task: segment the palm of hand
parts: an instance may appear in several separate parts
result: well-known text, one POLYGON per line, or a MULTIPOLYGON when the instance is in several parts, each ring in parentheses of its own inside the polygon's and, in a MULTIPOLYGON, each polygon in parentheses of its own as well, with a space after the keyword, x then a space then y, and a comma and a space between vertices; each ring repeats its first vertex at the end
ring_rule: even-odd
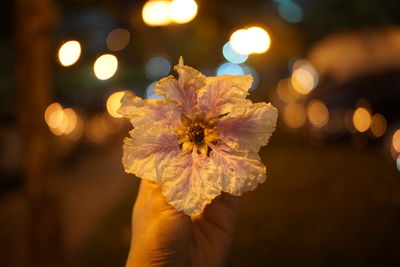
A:
POLYGON ((176 211, 173 207, 168 204, 163 196, 159 185, 143 180, 140 187, 132 218, 132 241, 131 248, 126 266, 205 266, 209 267, 218 266, 222 266, 227 255, 232 239, 238 208, 238 198, 225 193, 217 198, 210 204, 206 207, 203 213, 199 215, 188 216, 181 212, 176 211))

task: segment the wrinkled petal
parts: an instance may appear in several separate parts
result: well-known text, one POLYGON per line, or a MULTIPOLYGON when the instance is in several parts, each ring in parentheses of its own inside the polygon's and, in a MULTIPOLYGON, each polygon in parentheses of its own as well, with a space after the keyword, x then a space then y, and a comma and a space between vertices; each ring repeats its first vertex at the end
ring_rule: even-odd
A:
POLYGON ((131 138, 125 138, 124 142, 122 162, 126 172, 131 173, 141 178, 156 182, 160 182, 164 172, 164 170, 170 161, 171 162, 181 152, 176 134, 167 129, 161 123, 150 122, 143 124, 131 131, 131 138))
POLYGON ((118 111, 123 116, 130 119, 133 126, 136 127, 147 122, 152 121, 159 121, 168 126, 174 127, 179 120, 180 116, 174 106, 166 103, 164 99, 147 99, 145 100, 127 91, 121 101, 121 106, 118 111))
POLYGON ((213 200, 221 191, 221 179, 219 169, 209 157, 200 154, 182 153, 175 159, 173 163, 168 166, 165 171, 163 177, 163 193, 169 203, 175 207, 178 211, 182 211, 189 215, 201 213, 205 206, 213 200))
POLYGON ((254 190, 259 183, 263 183, 266 178, 266 168, 260 160, 260 158, 257 153, 251 152, 247 153, 243 151, 237 151, 230 148, 226 145, 221 143, 212 150, 210 156, 216 165, 220 167, 222 172, 221 179, 222 177, 222 191, 235 195, 240 195, 245 192, 254 190))
POLYGON ((236 76, 224 75, 214 77, 207 77, 207 86, 200 92, 199 103, 200 109, 205 112, 211 117, 214 117, 220 114, 224 113, 229 112, 236 103, 241 100, 246 98, 248 91, 252 84, 253 80, 252 75, 242 75, 236 76))
POLYGON ((182 62, 174 67, 180 78, 177 80, 171 75, 167 77, 160 80, 157 84, 155 88, 155 92, 160 96, 165 97, 167 101, 174 103, 180 112, 186 114, 191 114, 198 110, 197 95, 198 90, 206 85, 206 79, 204 75, 198 71, 188 66, 183 65, 183 62, 182 62))
POLYGON ((263 102, 254 104, 248 100, 244 100, 239 102, 233 107, 231 112, 226 116, 220 119, 217 123, 217 130, 222 141, 234 149, 245 150, 249 150, 254 152, 258 152, 260 148, 268 143, 270 137, 275 129, 278 114, 277 109, 270 104, 267 104, 263 102))

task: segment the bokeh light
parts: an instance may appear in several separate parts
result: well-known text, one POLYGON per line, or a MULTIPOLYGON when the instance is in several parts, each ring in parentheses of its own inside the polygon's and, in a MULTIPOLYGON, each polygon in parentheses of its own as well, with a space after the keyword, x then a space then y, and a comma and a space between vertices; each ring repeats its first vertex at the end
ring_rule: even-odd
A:
POLYGON ((315 69, 312 65, 312 64, 307 61, 303 60, 299 60, 294 63, 293 68, 293 72, 291 78, 291 82, 294 89, 299 93, 305 95, 307 94, 317 86, 319 78, 317 73, 315 69))
POLYGON ((223 63, 217 68, 216 73, 217 76, 224 75, 224 74, 229 75, 244 75, 243 69, 242 69, 240 65, 231 63, 223 63))
POLYGON ((149 99, 157 99, 162 98, 162 97, 156 94, 154 90, 157 83, 157 81, 156 81, 154 82, 153 82, 147 86, 145 93, 146 98, 149 99))
POLYGON ((46 122, 50 129, 51 128, 56 128, 60 126, 62 122, 64 114, 62 106, 58 103, 52 103, 46 108, 44 116, 46 122))
POLYGON ((235 52, 244 55, 249 55, 251 52, 251 47, 249 46, 247 34, 247 30, 245 29, 239 29, 232 34, 229 41, 230 45, 235 52))
POLYGON ((170 61, 166 58, 161 56, 157 56, 149 59, 146 64, 145 69, 146 74, 148 78, 153 80, 161 78, 169 74, 171 70, 171 65, 170 61))
POLYGON ((266 30, 259 27, 251 27, 247 29, 240 29, 236 31, 231 35, 229 43, 233 50, 237 53, 244 55, 248 55, 254 53, 260 54, 261 53, 265 53, 269 49, 271 41, 269 35, 266 30))
POLYGON ((379 137, 381 137, 385 133, 387 128, 387 124, 386 120, 384 116, 378 113, 377 113, 373 115, 371 121, 371 126, 370 128, 373 135, 378 138, 379 137))
POLYGON ((75 112, 72 108, 65 108, 64 111, 63 121, 59 128, 58 129, 64 134, 70 134, 75 128, 77 124, 77 116, 75 112))
POLYGON ((124 95, 126 91, 119 91, 112 93, 108 98, 106 103, 106 107, 107 111, 112 117, 117 118, 122 118, 122 115, 117 112, 121 105, 121 100, 124 95))
POLYGON ((72 108, 68 108, 64 109, 59 103, 52 103, 46 108, 44 116, 47 124, 49 128, 52 133, 58 136, 65 134, 67 135, 73 133, 77 126, 79 118, 76 113, 72 108))
POLYGON ((170 8, 171 2, 169 1, 147 1, 143 7, 142 12, 142 17, 144 22, 149 26, 165 26, 171 23, 170 12, 170 8))
POLYGON ((121 28, 117 28, 113 30, 107 35, 106 43, 107 47, 110 51, 119 51, 125 48, 128 44, 130 40, 130 33, 128 30, 121 28))
POLYGON ((399 129, 393 134, 392 141, 392 145, 395 151, 399 153, 400 153, 400 129, 399 129))
POLYGON ((84 124, 82 119, 79 115, 75 113, 76 117, 76 122, 75 126, 73 130, 67 134, 66 135, 67 138, 73 141, 77 141, 82 137, 84 129, 84 124))
POLYGON ((297 103, 291 103, 287 105, 286 105, 283 111, 283 119, 287 126, 294 129, 299 128, 305 124, 306 118, 306 113, 304 108, 301 104, 297 103))
POLYGON ((277 85, 277 94, 280 99, 287 103, 292 103, 298 100, 301 95, 296 91, 293 88, 290 79, 286 78, 279 81, 277 85))
POLYGON ((360 107, 356 109, 353 115, 353 123, 356 130, 360 132, 364 132, 368 130, 371 124, 371 115, 369 111, 366 108, 360 107))
POLYGON ((302 9, 299 5, 294 2, 290 0, 286 0, 279 3, 278 8, 278 12, 282 19, 283 19, 288 22, 292 23, 296 23, 300 22, 303 18, 303 13, 302 9))
POLYGON ((106 80, 112 77, 116 72, 118 68, 118 62, 117 58, 113 55, 109 54, 104 54, 97 58, 94 64, 94 72, 96 77, 100 80, 106 80))
POLYGON ((243 63, 248 59, 248 55, 243 55, 238 53, 234 50, 232 48, 229 42, 227 42, 223 47, 223 55, 227 61, 232 62, 230 63, 238 64, 243 63))
POLYGON ((249 39, 248 41, 251 46, 251 53, 254 53, 259 54, 264 53, 269 49, 271 40, 269 35, 266 30, 263 29, 259 27, 252 27, 247 30, 247 35, 249 39))
POLYGON ((81 54, 81 46, 79 42, 77 41, 68 41, 63 44, 60 48, 58 52, 58 58, 61 65, 66 67, 75 64, 78 60, 81 54))
POLYGON ((170 8, 169 12, 170 16, 170 18, 173 22, 182 24, 183 23, 187 23, 194 19, 196 17, 198 8, 197 3, 193 0, 173 0, 169 8, 170 8))
POLYGON ((310 101, 307 108, 307 116, 309 120, 314 127, 320 128, 324 126, 328 123, 329 117, 329 111, 325 104, 321 101, 315 99, 310 101))

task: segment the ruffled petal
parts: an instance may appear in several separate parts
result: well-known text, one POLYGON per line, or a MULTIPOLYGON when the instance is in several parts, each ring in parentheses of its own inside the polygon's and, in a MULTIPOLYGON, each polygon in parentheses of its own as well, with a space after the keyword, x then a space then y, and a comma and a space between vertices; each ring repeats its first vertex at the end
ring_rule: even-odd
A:
POLYGON ((200 109, 205 112, 211 117, 215 117, 216 116, 230 111, 235 104, 239 101, 246 98, 248 91, 252 84, 253 80, 252 76, 250 75, 230 76, 232 75, 223 75, 215 77, 207 77, 207 86, 200 92, 199 103, 200 109))
POLYGON ((169 203, 175 207, 178 211, 182 211, 189 215, 201 213, 206 205, 212 201, 221 191, 221 183, 220 170, 209 157, 199 154, 181 153, 175 161, 166 168, 163 177, 163 193, 169 203))
POLYGON ((211 151, 210 156, 216 165, 220 167, 222 172, 222 191, 235 195, 240 195, 245 192, 254 190, 259 183, 263 183, 266 178, 266 168, 260 160, 260 158, 257 153, 251 152, 237 151, 230 148, 226 145, 221 143, 211 151))
POLYGON ((190 115, 198 110, 197 95, 197 91, 204 87, 206 84, 206 79, 204 75, 200 72, 190 67, 182 64, 184 63, 180 61, 180 64, 176 65, 175 68, 180 78, 177 80, 171 75, 167 77, 160 80, 157 84, 155 88, 155 92, 160 96, 165 97, 167 101, 174 103, 180 112, 186 114, 190 115))
POLYGON ((163 99, 147 99, 145 100, 141 98, 136 96, 130 92, 126 92, 124 96, 121 101, 121 106, 118 111, 122 115, 127 118, 129 118, 134 127, 138 127, 140 125, 150 121, 161 121, 164 125, 174 127, 179 121, 180 117, 179 113, 174 106, 169 104, 163 99))
POLYGON ((122 162, 126 172, 131 173, 141 178, 156 182, 160 182, 166 167, 181 152, 176 134, 164 127, 161 123, 153 122, 149 122, 141 125, 130 132, 132 138, 125 138, 124 142, 122 162))
POLYGON ((220 119, 217 123, 217 130, 222 141, 234 149, 245 150, 245 151, 249 150, 254 152, 258 152, 260 148, 268 143, 270 137, 275 129, 278 113, 277 109, 270 104, 267 104, 263 102, 254 104, 248 100, 242 100, 236 104, 228 115, 220 119))

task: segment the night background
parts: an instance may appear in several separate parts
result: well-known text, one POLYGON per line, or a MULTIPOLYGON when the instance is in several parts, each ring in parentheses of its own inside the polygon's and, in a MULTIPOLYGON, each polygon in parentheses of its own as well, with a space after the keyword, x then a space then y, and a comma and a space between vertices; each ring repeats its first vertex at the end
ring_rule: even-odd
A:
POLYGON ((182 55, 186 64, 199 70, 208 76, 252 74, 255 80, 249 98, 255 102, 270 102, 279 109, 278 126, 269 143, 259 151, 267 170, 267 181, 252 192, 243 194, 236 233, 226 266, 400 266, 400 2, 396 0, 255 0, 251 1, 205 0, 144 1, 124 0, 16 0, 3 2, 0 11, 0 59, 0 266, 124 266, 129 249, 131 214, 140 180, 124 172, 121 162, 123 140, 132 126, 116 112, 124 91, 131 91, 142 98, 155 98, 154 82, 174 72, 173 67, 182 55))

